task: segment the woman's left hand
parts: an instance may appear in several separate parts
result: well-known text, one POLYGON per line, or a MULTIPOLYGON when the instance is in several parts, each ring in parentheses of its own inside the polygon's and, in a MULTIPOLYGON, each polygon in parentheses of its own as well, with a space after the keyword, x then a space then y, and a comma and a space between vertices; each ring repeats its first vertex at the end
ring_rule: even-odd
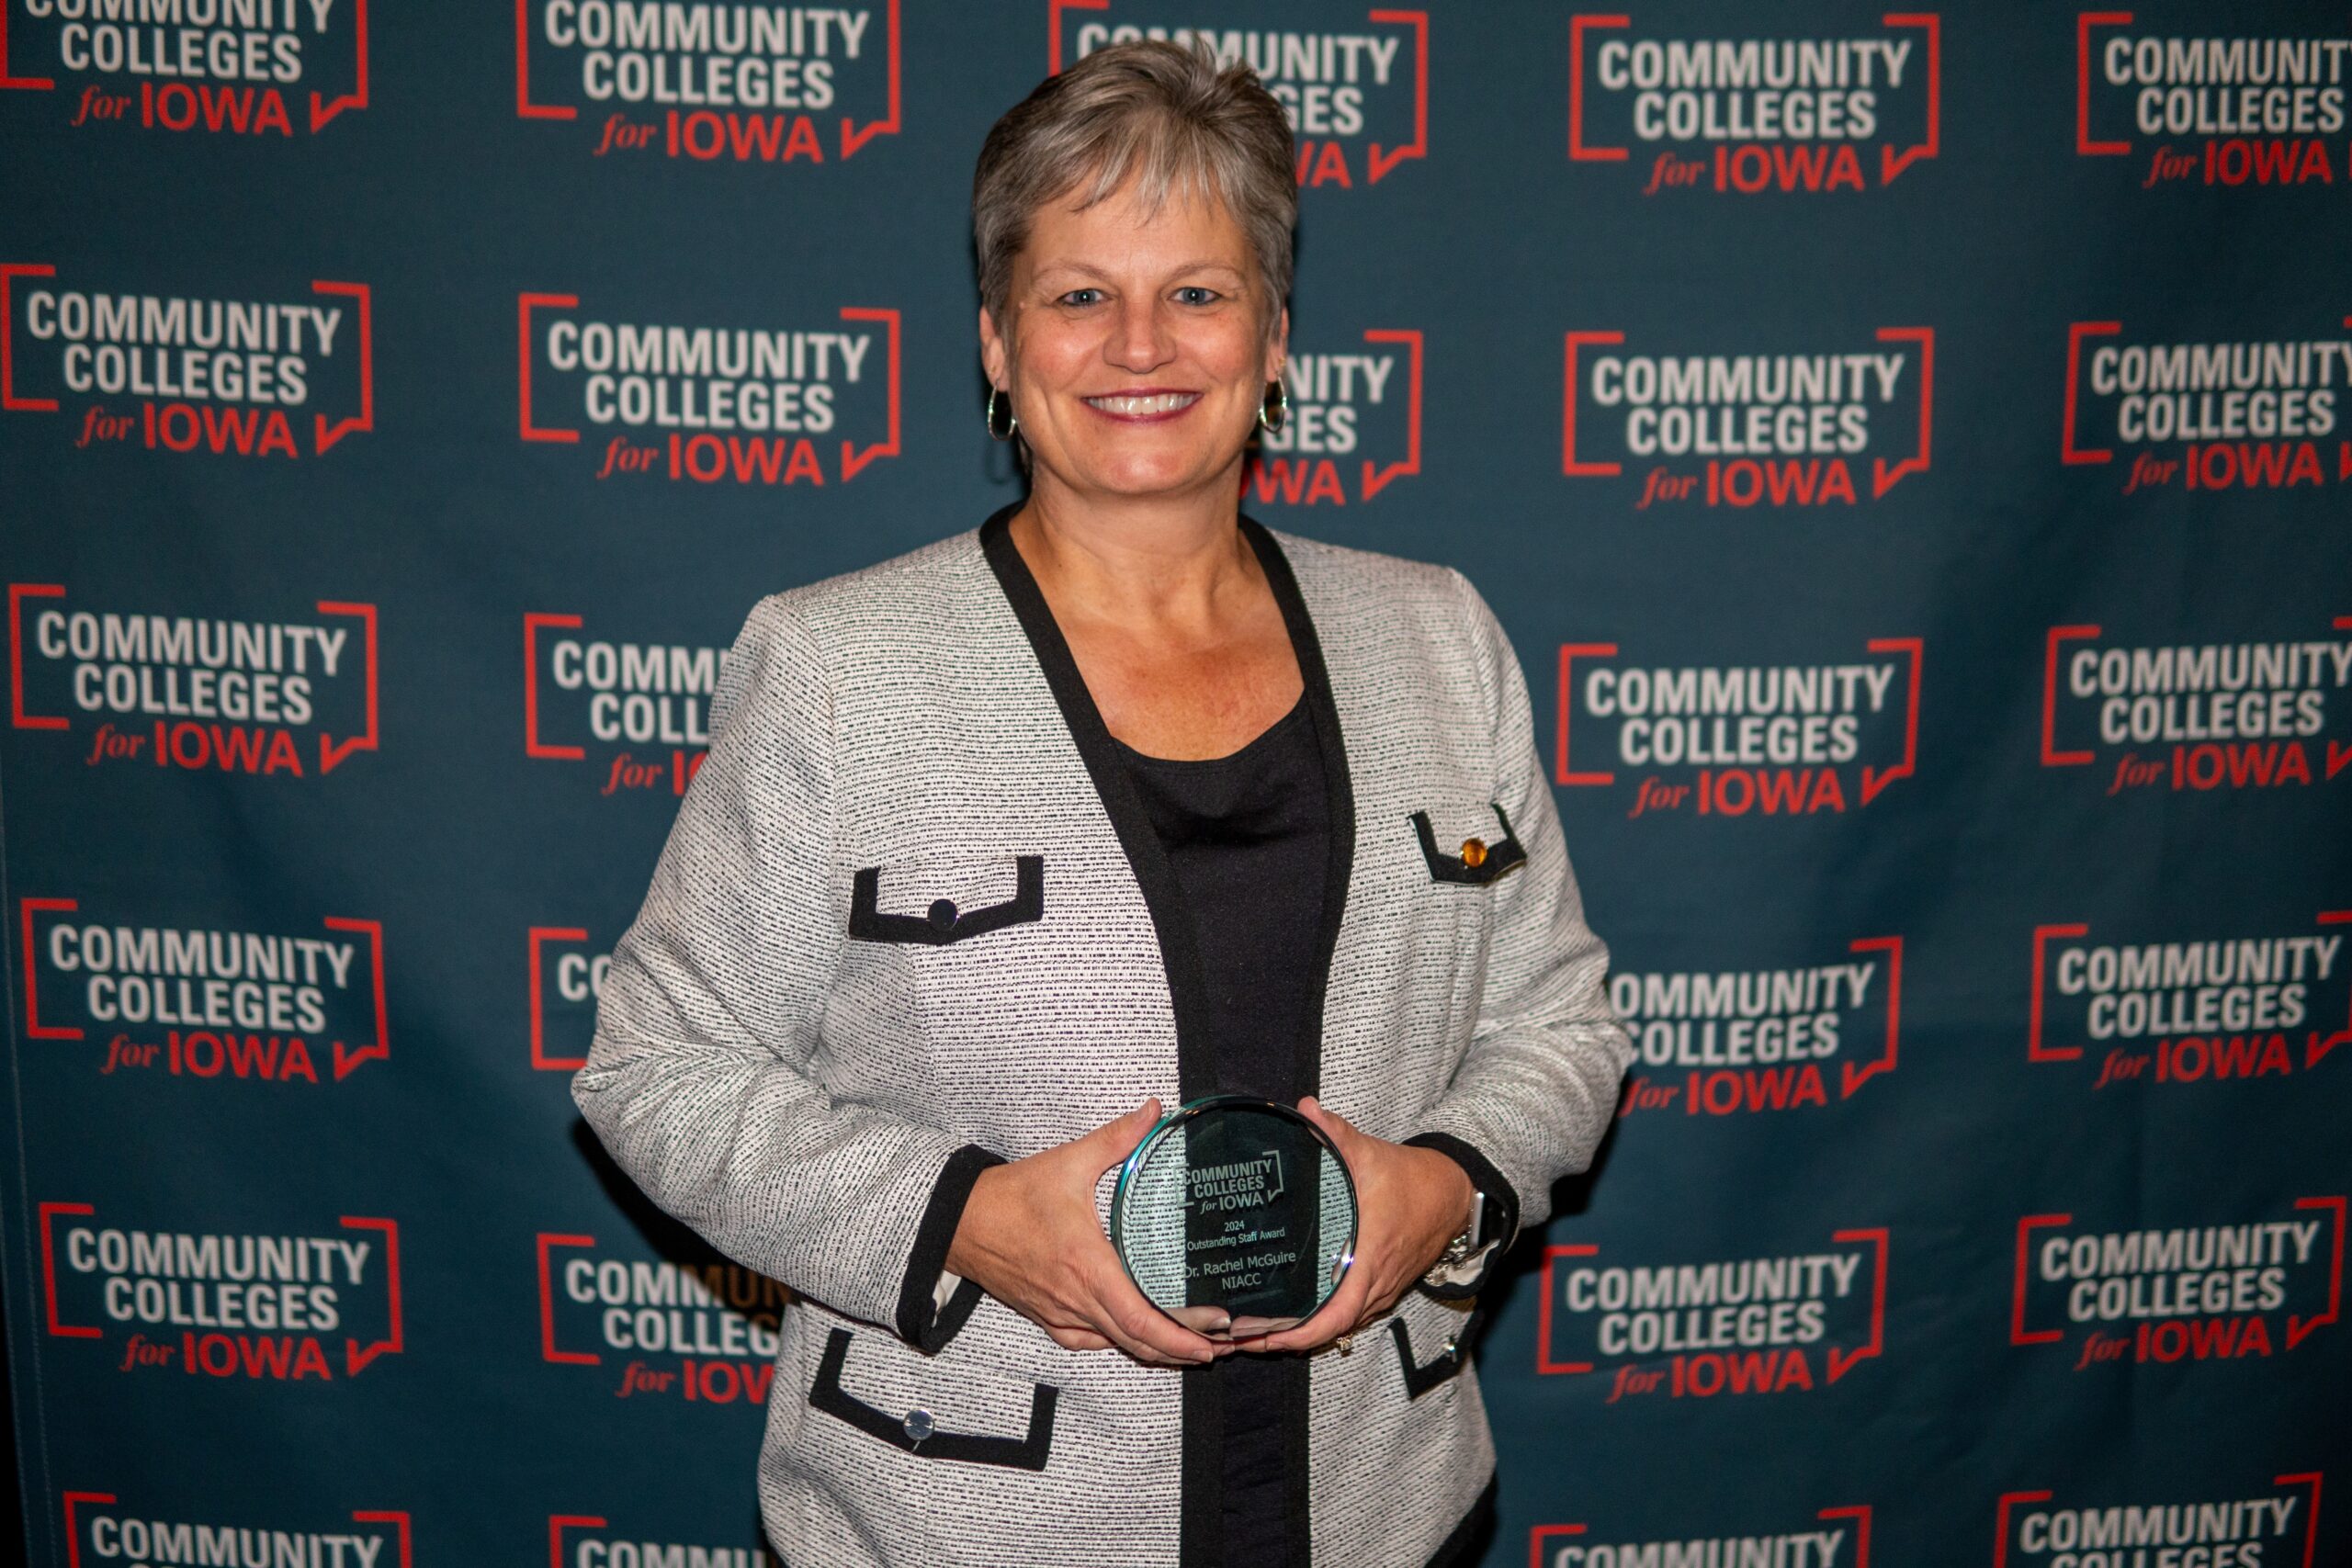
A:
POLYGON ((1358 1211, 1358 1233, 1354 1261, 1336 1292, 1317 1313, 1295 1328, 1239 1342, 1243 1350, 1310 1350, 1351 1333, 1387 1312, 1422 1276, 1468 1222, 1476 1190, 1460 1164, 1436 1150, 1391 1143, 1368 1135, 1308 1096, 1297 1107, 1337 1144, 1354 1182, 1358 1211))

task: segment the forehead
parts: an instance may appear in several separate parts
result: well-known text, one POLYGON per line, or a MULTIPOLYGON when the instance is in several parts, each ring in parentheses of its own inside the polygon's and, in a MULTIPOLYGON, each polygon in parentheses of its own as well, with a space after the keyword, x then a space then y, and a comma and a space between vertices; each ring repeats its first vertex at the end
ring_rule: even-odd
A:
POLYGON ((1035 270, 1056 265, 1179 266, 1208 262, 1246 269, 1251 257, 1248 237, 1227 202, 1188 182, 1177 184, 1155 202, 1148 197, 1139 178, 1131 176, 1108 196, 1084 206, 1085 186, 1046 200, 1033 212, 1020 262, 1035 270))

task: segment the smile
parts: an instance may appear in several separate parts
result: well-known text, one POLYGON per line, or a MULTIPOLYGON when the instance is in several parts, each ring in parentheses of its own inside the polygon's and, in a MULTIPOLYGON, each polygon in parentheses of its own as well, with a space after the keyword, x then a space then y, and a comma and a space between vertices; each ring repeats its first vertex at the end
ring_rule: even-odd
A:
POLYGON ((1179 412, 1199 400, 1201 393, 1190 391, 1175 391, 1154 394, 1120 394, 1089 397, 1082 400, 1088 406, 1110 416, 1125 419, 1146 419, 1164 417, 1179 412))

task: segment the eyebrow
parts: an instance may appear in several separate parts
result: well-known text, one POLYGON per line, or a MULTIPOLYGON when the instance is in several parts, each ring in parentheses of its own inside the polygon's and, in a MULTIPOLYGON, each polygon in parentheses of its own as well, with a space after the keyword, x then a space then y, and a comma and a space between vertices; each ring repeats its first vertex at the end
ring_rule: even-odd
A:
MULTIPOLYGON (((1077 260, 1054 260, 1040 265, 1036 270, 1039 276, 1057 272, 1072 272, 1093 277, 1109 278, 1113 274, 1103 269, 1077 260)), ((1242 276, 1247 276, 1245 269, 1227 261, 1209 259, 1198 259, 1186 262, 1169 270, 1173 275, 1202 271, 1221 271, 1242 276)))

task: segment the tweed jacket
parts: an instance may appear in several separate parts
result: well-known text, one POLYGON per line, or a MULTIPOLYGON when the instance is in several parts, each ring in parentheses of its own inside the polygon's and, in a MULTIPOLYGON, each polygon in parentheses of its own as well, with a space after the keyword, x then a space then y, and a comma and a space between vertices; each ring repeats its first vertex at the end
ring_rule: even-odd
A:
MULTIPOLYGON (((1035 1325, 944 1269, 950 1240, 978 1172, 1078 1136, 1157 1094, 1167 1106, 1214 1089, 1205 993, 1169 863, 1043 597, 1006 532, 1011 507, 977 528, 872 567, 760 600, 736 640, 713 699, 709 753, 685 795, 639 912, 615 950, 576 1102, 614 1157, 653 1200, 732 1258, 790 1285, 757 1473, 764 1526, 789 1568, 1213 1565, 1218 1461, 1201 1375, 1058 1347, 1035 1325)), ((1630 1044, 1604 994, 1605 949, 1585 922, 1514 651, 1479 593, 1455 570, 1304 539, 1242 520, 1283 611, 1324 754, 1332 836, 1317 972, 1299 977, 1322 1001, 1305 1075, 1323 1101, 1371 1135, 1442 1149, 1500 1209, 1500 1232, 1442 1288, 1418 1287, 1351 1345, 1294 1359, 1302 1561, 1359 1568, 1453 1561, 1491 1489, 1494 1450, 1469 1354, 1476 1292, 1518 1227, 1546 1216, 1553 1182, 1588 1164, 1609 1122, 1630 1044)))

